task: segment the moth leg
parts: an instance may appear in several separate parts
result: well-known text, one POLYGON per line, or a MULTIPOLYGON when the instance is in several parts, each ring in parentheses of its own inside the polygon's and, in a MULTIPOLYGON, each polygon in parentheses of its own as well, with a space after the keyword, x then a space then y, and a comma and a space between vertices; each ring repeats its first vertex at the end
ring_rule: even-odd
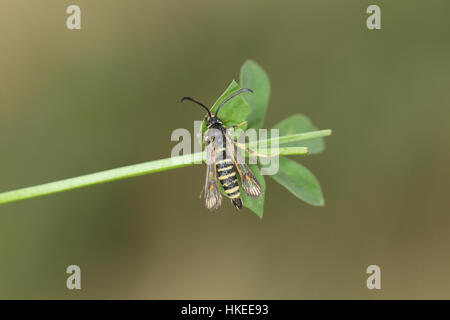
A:
POLYGON ((200 192, 199 197, 201 200, 204 191, 205 189, 205 187, 204 184, 200 192))
POLYGON ((280 154, 279 152, 278 152, 274 154, 269 155, 265 154, 261 154, 257 152, 252 150, 246 146, 247 145, 235 141, 235 145, 241 149, 248 152, 251 155, 255 156, 268 158, 276 156, 280 154))
MULTIPOLYGON (((272 157, 278 155, 279 155, 279 153, 272 155, 269 156, 269 155, 260 154, 256 152, 245 146, 245 144, 240 143, 234 140, 233 139, 234 144, 241 149, 248 152, 250 154, 255 156, 264 157, 272 157)), ((235 128, 243 125, 248 122, 246 120, 234 126, 232 127, 235 128)), ((244 132, 242 135, 237 138, 238 141, 242 136, 246 135, 245 134, 244 132)))
POLYGON ((246 124, 247 122, 247 120, 244 121, 236 125, 231 126, 234 128, 237 128, 246 124))
MULTIPOLYGON (((276 156, 280 154, 279 152, 269 155, 265 154, 261 154, 249 148, 244 144, 238 142, 234 140, 234 144, 241 149, 247 152, 251 155, 256 156, 268 158, 276 156)), ((246 123, 248 122, 246 121, 232 127, 235 128, 241 126, 246 123)), ((242 136, 246 135, 245 134, 244 132, 242 135, 237 138, 238 141, 242 136)))

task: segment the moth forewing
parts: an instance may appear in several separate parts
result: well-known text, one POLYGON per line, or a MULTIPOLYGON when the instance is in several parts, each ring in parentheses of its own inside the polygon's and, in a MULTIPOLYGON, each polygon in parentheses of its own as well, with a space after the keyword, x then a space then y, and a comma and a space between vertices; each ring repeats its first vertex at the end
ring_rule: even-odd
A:
POLYGON ((249 168, 244 162, 239 169, 242 173, 241 180, 243 189, 249 196, 259 198, 262 194, 262 189, 258 181, 249 168))
POLYGON ((214 143, 210 141, 206 146, 206 170, 205 193, 204 191, 205 199, 205 205, 209 210, 217 209, 221 204, 222 196, 218 188, 217 184, 216 169, 216 165, 214 157, 214 143))
POLYGON ((257 179, 253 174, 251 170, 245 162, 245 157, 241 155, 235 144, 235 142, 227 130, 225 134, 227 142, 227 150, 232 156, 235 165, 241 180, 242 188, 247 195, 258 198, 262 195, 262 189, 257 179))
POLYGON ((259 198, 262 194, 262 189, 258 181, 251 171, 247 164, 243 163, 242 164, 238 164, 238 169, 241 173, 241 179, 242 187, 246 194, 250 196, 250 197, 254 197, 259 198))

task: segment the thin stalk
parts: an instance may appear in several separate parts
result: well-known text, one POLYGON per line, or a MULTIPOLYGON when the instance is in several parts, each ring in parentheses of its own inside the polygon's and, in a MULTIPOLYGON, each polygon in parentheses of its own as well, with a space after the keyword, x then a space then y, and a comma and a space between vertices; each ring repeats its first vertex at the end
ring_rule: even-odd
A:
POLYGON ((321 130, 308 132, 304 133, 289 135, 278 137, 272 138, 265 140, 254 141, 249 143, 250 148, 251 147, 259 144, 266 143, 268 147, 271 143, 276 141, 277 139, 279 145, 304 140, 308 140, 322 137, 326 136, 330 136, 332 132, 332 130, 328 129, 326 130, 321 130))
MULTIPOLYGON (((201 152, 192 154, 174 157, 152 161, 99 172, 53 182, 6 192, 0 193, 0 204, 12 202, 80 188, 97 184, 128 178, 156 172, 164 171, 187 166, 204 161, 205 157, 205 152, 201 152)), ((331 134, 331 130, 323 130, 306 133, 279 137, 279 144, 327 136, 331 134)), ((309 149, 302 147, 285 147, 279 149, 280 155, 307 154, 309 149)), ((259 142, 269 142, 274 141, 274 138, 259 142)))

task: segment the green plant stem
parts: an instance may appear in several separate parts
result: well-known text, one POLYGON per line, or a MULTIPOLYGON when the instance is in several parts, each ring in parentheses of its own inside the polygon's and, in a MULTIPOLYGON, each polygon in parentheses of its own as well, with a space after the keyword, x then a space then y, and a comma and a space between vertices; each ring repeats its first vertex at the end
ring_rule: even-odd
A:
MULTIPOLYGON (((138 176, 156 172, 164 171, 187 166, 204 161, 205 155, 204 151, 197 153, 152 161, 99 172, 35 186, 0 193, 0 204, 12 202, 56 193, 107 182, 138 176)), ((287 136, 279 137, 279 144, 327 136, 331 134, 331 130, 317 131, 287 136)), ((279 151, 281 155, 303 154, 307 154, 308 150, 304 147, 281 147, 279 151)), ((275 139, 267 139, 268 144, 275 139)))
POLYGON ((272 142, 274 142, 278 139, 278 143, 281 147, 282 144, 299 141, 304 140, 308 140, 316 138, 318 138, 326 136, 330 136, 332 132, 330 129, 326 129, 328 130, 321 130, 308 132, 304 133, 289 135, 278 137, 272 138, 265 140, 256 141, 249 143, 250 148, 251 147, 259 144, 266 143, 268 147, 269 146, 270 146, 272 142))

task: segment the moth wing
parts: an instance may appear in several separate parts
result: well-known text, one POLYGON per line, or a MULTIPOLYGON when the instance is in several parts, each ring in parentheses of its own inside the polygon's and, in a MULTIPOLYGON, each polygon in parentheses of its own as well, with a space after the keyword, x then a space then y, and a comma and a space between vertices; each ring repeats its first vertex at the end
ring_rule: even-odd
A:
POLYGON ((245 158, 240 154, 235 145, 234 141, 227 131, 226 133, 227 147, 228 151, 231 155, 235 164, 237 170, 240 176, 243 189, 248 196, 259 198, 262 194, 262 189, 258 181, 251 171, 247 164, 245 162, 245 158))
POLYGON ((213 210, 218 208, 221 204, 222 196, 218 188, 217 183, 217 177, 215 160, 214 153, 214 149, 211 143, 206 146, 206 171, 205 194, 204 192, 205 200, 205 205, 209 210, 213 210))

